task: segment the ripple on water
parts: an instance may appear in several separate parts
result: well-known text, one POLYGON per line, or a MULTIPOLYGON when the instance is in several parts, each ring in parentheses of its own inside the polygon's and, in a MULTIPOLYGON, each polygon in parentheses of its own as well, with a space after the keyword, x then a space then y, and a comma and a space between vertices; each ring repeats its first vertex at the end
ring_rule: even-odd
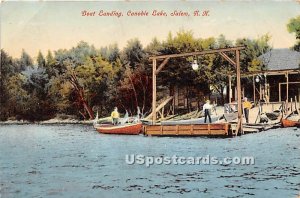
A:
POLYGON ((222 139, 204 138, 160 138, 137 136, 115 136, 103 135, 96 132, 90 126, 72 125, 47 126, 35 125, 26 125, 24 126, 1 126, 0 133, 1 137, 0 142, 0 196, 5 197, 95 197, 100 196, 105 197, 153 197, 157 196, 166 197, 244 197, 294 197, 300 192, 300 149, 299 144, 300 130, 288 129, 280 129, 233 138, 222 139), (198 156, 215 155, 219 157, 248 156, 254 156, 256 164, 248 166, 232 165, 154 165, 148 168, 144 165, 126 165, 125 160, 125 154, 141 154, 151 156, 198 156))

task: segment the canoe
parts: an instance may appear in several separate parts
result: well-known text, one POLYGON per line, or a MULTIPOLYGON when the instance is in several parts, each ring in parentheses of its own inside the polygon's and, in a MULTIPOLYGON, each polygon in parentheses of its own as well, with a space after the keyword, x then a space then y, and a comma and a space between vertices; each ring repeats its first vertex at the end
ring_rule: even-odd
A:
POLYGON ((130 123, 122 125, 102 124, 95 126, 96 130, 100 133, 107 134, 117 134, 134 135, 138 135, 141 131, 142 127, 142 123, 130 123))
POLYGON ((300 121, 296 121, 287 119, 282 119, 281 122, 282 126, 286 128, 287 127, 293 127, 300 126, 300 121))

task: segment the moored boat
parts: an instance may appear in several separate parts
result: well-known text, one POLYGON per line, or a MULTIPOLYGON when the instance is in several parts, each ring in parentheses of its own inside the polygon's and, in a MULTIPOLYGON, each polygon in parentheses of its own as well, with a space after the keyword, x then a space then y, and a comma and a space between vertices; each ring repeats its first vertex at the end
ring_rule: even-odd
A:
POLYGON ((282 119, 281 122, 282 126, 286 128, 287 127, 293 127, 300 126, 300 121, 298 120, 299 121, 292 120, 285 118, 287 119, 282 119))
POLYGON ((109 134, 116 134, 133 135, 137 135, 141 132, 142 128, 142 123, 127 123, 123 125, 101 124, 95 126, 96 130, 100 133, 109 134))
POLYGON ((281 119, 281 123, 283 127, 296 127, 298 126, 299 128, 300 124, 300 118, 298 110, 296 111, 295 111, 291 113, 287 116, 281 119))

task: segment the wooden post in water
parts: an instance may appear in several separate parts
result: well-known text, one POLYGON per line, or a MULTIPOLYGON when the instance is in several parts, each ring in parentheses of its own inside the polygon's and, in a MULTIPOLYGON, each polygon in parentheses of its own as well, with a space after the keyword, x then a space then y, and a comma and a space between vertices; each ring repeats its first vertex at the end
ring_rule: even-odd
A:
POLYGON ((286 88, 286 106, 287 104, 286 109, 288 109, 289 95, 289 80, 288 71, 286 74, 286 85, 287 83, 286 88))
POLYGON ((236 52, 236 66, 237 82, 237 91, 238 113, 238 121, 236 130, 236 134, 237 133, 241 132, 239 133, 243 134, 242 123, 242 106, 241 89, 241 84, 240 67, 240 57, 239 50, 234 51, 236 52))
POLYGON ((156 122, 156 62, 157 64, 156 59, 153 59, 153 68, 152 83, 152 99, 153 97, 152 104, 152 124, 155 124, 156 122))
POLYGON ((254 74, 252 80, 253 78, 253 96, 254 104, 256 104, 256 97, 255 90, 256 92, 255 88, 256 90, 255 83, 255 77, 254 74))

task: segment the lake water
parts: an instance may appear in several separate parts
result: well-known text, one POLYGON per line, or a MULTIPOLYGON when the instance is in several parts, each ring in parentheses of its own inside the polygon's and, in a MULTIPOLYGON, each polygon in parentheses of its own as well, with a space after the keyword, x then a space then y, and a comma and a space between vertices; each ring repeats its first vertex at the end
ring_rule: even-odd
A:
POLYGON ((103 135, 96 132, 91 126, 75 125, 7 125, 0 128, 0 197, 31 197, 99 197, 103 198, 126 197, 134 198, 145 197, 260 197, 296 198, 300 191, 300 129, 294 128, 272 130, 255 134, 250 134, 233 138, 211 138, 195 137, 191 138, 169 137, 122 136, 114 135, 103 135), (147 156, 204 156, 208 155, 220 157, 251 156, 255 158, 255 165, 155 165, 148 167, 139 164, 129 165, 125 163, 125 154, 141 154, 147 156))

